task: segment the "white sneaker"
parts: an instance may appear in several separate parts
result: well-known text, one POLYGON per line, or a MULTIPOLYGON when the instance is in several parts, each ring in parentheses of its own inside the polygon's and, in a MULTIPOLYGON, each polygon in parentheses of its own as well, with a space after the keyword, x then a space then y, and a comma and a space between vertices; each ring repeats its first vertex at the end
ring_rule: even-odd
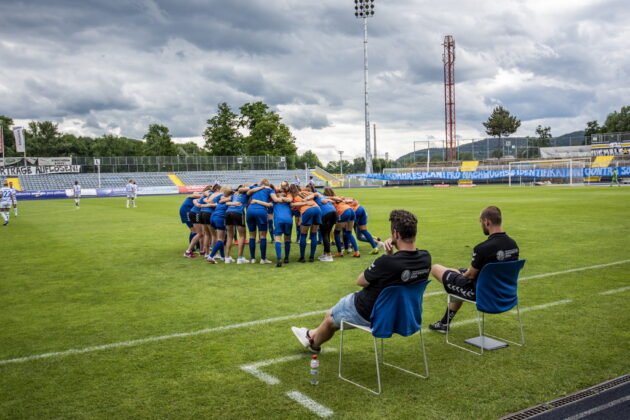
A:
POLYGON ((227 264, 233 263, 236 261, 233 258, 228 256, 228 257, 225 258, 224 263, 227 264))
POLYGON ((218 256, 220 257, 215 257, 215 259, 219 261, 224 262, 224 257, 222 257, 218 256))
POLYGON ((319 353, 321 350, 321 348, 316 348, 312 346, 308 337, 307 336, 308 329, 306 328, 295 327, 291 327, 292 332, 298 340, 304 347, 308 349, 313 353, 319 353))
POLYGON ((272 264, 272 261, 265 259, 261 259, 260 262, 260 264, 272 264))
POLYGON ((318 259, 318 260, 323 261, 325 260, 327 256, 323 254, 319 256, 318 259))
POLYGON ((326 255, 328 256, 324 256, 324 258, 320 260, 322 261, 325 262, 333 262, 334 260, 332 256, 333 255, 326 255))
POLYGON ((207 260, 209 263, 216 264, 216 260, 212 257, 209 256, 208 255, 207 260))
POLYGON ((251 263, 248 260, 243 257, 239 257, 237 260, 237 264, 244 264, 251 263))
POLYGON ((256 258, 252 259, 251 258, 250 263, 255 264, 256 263, 256 259, 254 259, 256 258))

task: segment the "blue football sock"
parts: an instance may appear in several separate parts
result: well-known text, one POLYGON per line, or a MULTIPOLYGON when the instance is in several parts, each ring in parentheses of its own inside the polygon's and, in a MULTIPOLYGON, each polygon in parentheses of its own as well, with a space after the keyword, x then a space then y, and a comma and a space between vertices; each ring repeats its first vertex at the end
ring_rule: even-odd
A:
POLYGON ((264 238, 261 239, 260 244, 261 255, 261 259, 266 259, 267 240, 265 236, 264 238))
POLYGON ((303 259, 305 255, 305 251, 307 242, 307 234, 305 233, 301 233, 300 236, 300 258, 303 259))
POLYGON ((365 236, 367 240, 374 249, 375 247, 376 249, 377 245, 370 232, 366 229, 365 230, 361 230, 360 233, 361 233, 365 236))
POLYGON ((348 241, 353 248, 355 252, 359 251, 359 249, 356 241, 351 231, 345 231, 344 234, 344 238, 348 237, 347 238, 348 241))
POLYGON ((311 259, 314 258, 316 251, 318 243, 317 242, 317 234, 318 233, 314 232, 310 234, 311 245, 310 248, 310 257, 311 259))
POLYGON ((289 241, 285 241, 285 258, 288 258, 290 254, 291 243, 290 239, 289 241))
POLYGON ((275 250, 277 259, 280 260, 282 257, 282 246, 281 242, 277 241, 275 243, 275 250))
POLYGON ((255 259, 256 249, 256 242, 255 238, 250 238, 249 241, 249 247, 250 255, 250 259, 255 259))
POLYGON ((339 230, 335 230, 334 232, 334 236, 335 244, 337 248, 338 252, 341 252, 341 235, 339 230))
POLYGON ((210 255, 210 257, 214 257, 219 250, 223 248, 223 241, 219 240, 215 243, 215 244, 210 255))

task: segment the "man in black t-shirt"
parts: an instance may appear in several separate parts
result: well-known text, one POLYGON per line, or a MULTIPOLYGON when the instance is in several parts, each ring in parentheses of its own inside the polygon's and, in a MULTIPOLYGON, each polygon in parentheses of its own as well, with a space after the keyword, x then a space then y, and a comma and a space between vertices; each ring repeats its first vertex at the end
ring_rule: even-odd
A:
POLYGON ((327 313, 322 323, 315 329, 292 327, 292 331, 302 345, 311 351, 316 353, 321 350, 321 344, 329 340, 340 327, 342 319, 355 324, 369 327, 372 309, 379 295, 384 288, 394 285, 410 285, 426 281, 431 270, 431 256, 427 251, 415 249, 415 240, 417 229, 417 218, 410 212, 403 210, 393 210, 390 214, 389 220, 391 225, 391 238, 384 242, 385 255, 378 258, 363 272, 358 276, 356 284, 364 289, 345 296, 327 313), (398 249, 397 253, 392 252, 394 247, 398 249))
MULTIPOLYGON (((519 260, 519 248, 515 241, 506 234, 502 227, 502 217, 500 209, 494 206, 489 206, 482 211, 480 217, 480 223, 484 234, 489 236, 487 240, 477 245, 473 250, 471 266, 467 269, 456 270, 437 264, 433 265, 431 272, 434 277, 443 284, 446 292, 472 301, 476 301, 476 279, 483 266, 488 263, 519 260)), ((441 320, 429 325, 429 329, 446 334, 447 322, 450 323, 464 301, 450 302, 450 304, 441 320)))

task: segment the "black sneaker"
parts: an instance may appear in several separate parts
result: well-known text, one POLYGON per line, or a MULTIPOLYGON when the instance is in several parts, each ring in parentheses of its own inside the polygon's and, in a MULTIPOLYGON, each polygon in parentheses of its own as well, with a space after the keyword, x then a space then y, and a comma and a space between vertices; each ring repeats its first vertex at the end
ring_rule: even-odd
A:
POLYGON ((304 263, 307 261, 302 257, 298 259, 298 262, 300 263, 304 263))
POLYGON ((435 331, 444 334, 447 332, 447 324, 443 323, 440 320, 428 326, 429 330, 435 331))
POLYGON ((289 262, 289 258, 288 256, 284 258, 284 264, 288 264, 289 262))
POLYGON ((276 264, 276 267, 282 267, 282 260, 279 259, 276 264))
POLYGON ((308 261, 310 262, 314 262, 315 260, 315 258, 314 257, 310 257, 308 261))

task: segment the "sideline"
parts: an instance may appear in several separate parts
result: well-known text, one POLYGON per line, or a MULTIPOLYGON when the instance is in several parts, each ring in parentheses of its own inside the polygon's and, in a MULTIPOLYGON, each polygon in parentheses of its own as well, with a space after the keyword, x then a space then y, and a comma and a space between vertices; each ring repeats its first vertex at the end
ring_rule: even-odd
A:
MULTIPOLYGON (((108 344, 48 353, 10 359, 0 360, 0 366, 9 364, 22 363, 34 360, 78 354, 82 354, 91 352, 131 346, 183 337, 193 336, 228 330, 241 328, 301 318, 325 313, 327 309, 322 310, 258 320, 204 329, 195 331, 171 334, 108 344)), ((547 277, 557 275, 588 270, 628 263, 630 259, 614 262, 547 273, 521 278, 521 280, 526 280, 547 277)), ((432 292, 424 295, 426 297, 444 294, 444 292, 432 292)))

